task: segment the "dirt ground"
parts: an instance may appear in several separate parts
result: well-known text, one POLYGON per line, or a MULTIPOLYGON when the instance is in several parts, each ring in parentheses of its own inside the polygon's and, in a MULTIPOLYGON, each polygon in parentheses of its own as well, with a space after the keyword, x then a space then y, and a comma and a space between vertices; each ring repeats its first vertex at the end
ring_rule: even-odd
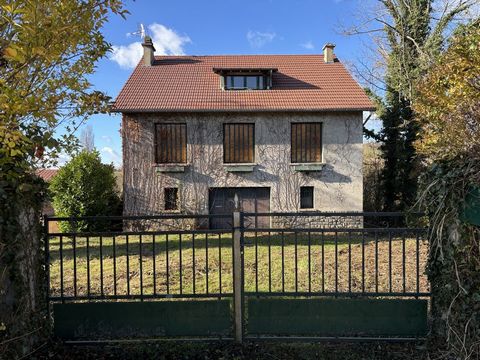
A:
POLYGON ((320 359, 331 360, 335 359, 360 360, 414 359, 419 360, 428 358, 425 343, 347 343, 343 342, 325 343, 270 343, 260 342, 248 343, 241 346, 235 344, 215 342, 209 343, 191 343, 145 342, 145 343, 114 345, 115 344, 79 346, 54 344, 35 356, 34 359, 45 360, 70 359, 74 360, 131 359, 141 359, 178 360, 186 359, 193 360, 223 360, 232 359, 241 360, 245 359, 272 360, 301 360, 320 359))

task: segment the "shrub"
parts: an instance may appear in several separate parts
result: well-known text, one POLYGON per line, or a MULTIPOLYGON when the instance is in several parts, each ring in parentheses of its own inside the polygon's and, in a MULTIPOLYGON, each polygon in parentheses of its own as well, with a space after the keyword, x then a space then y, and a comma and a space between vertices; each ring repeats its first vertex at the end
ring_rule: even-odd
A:
MULTIPOLYGON (((98 151, 82 151, 63 167, 59 171, 51 183, 50 188, 54 209, 57 216, 75 217, 88 216, 117 215, 120 211, 120 199, 116 190, 116 181, 113 165, 102 164, 100 158, 98 151)), ((105 227, 107 224, 96 221, 79 221, 77 222, 60 222, 60 227, 62 231, 89 231, 98 230, 105 227)))

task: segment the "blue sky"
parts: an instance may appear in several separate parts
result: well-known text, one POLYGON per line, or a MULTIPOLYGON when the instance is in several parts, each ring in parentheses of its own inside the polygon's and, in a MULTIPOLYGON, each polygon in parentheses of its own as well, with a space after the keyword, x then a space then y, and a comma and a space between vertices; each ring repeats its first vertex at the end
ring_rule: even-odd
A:
MULTIPOLYGON (((158 54, 177 54, 198 55, 221 54, 298 54, 321 53, 323 44, 330 41, 337 45, 335 52, 342 62, 354 62, 361 57, 362 42, 358 37, 341 35, 339 26, 352 24, 356 19, 356 15, 368 0, 208 0, 144 1, 126 1, 126 7, 131 13, 126 20, 119 17, 111 18, 104 30, 105 37, 114 47, 114 52, 98 63, 97 71, 90 79, 94 87, 115 98, 130 74, 133 66, 141 54, 139 44, 141 40, 139 36, 128 34, 137 31, 138 24, 143 23, 152 37, 158 54)), ((120 115, 95 115, 86 122, 93 127, 96 148, 100 151, 103 161, 120 166, 121 159, 120 115)))

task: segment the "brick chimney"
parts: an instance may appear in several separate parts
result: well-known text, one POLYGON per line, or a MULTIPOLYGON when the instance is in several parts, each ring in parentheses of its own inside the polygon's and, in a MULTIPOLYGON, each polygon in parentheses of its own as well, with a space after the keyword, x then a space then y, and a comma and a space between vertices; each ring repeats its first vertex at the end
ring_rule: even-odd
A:
POLYGON ((146 35, 144 38, 144 42, 142 44, 144 52, 143 58, 145 67, 146 66, 152 66, 154 62, 155 58, 154 56, 155 48, 154 48, 152 40, 150 36, 146 35))
POLYGON ((328 43, 324 45, 323 49, 324 59, 325 63, 333 63, 334 61, 333 49, 335 48, 335 44, 329 43, 328 43))

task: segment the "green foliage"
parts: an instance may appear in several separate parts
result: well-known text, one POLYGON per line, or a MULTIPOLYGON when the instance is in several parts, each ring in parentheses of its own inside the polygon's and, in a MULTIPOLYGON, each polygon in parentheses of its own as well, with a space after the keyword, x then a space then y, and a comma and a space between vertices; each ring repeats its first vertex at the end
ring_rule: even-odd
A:
POLYGON ((430 348, 444 353, 442 358, 461 359, 471 359, 480 357, 480 275, 480 227, 464 222, 462 215, 467 194, 472 187, 480 187, 480 152, 475 153, 464 153, 452 159, 439 161, 432 165, 421 177, 422 190, 421 203, 430 216, 430 247, 427 273, 431 284, 432 300, 431 312, 433 321, 430 348))
MULTIPOLYGON (((120 200, 116 190, 116 180, 113 165, 102 164, 99 153, 95 151, 90 152, 85 150, 73 157, 71 161, 61 168, 50 184, 50 190, 52 194, 54 210, 57 216, 75 217, 82 216, 113 215, 118 215, 120 200)), ((82 221, 74 223, 61 222, 60 226, 63 231, 90 231, 98 228, 98 222, 91 222, 82 221)))

